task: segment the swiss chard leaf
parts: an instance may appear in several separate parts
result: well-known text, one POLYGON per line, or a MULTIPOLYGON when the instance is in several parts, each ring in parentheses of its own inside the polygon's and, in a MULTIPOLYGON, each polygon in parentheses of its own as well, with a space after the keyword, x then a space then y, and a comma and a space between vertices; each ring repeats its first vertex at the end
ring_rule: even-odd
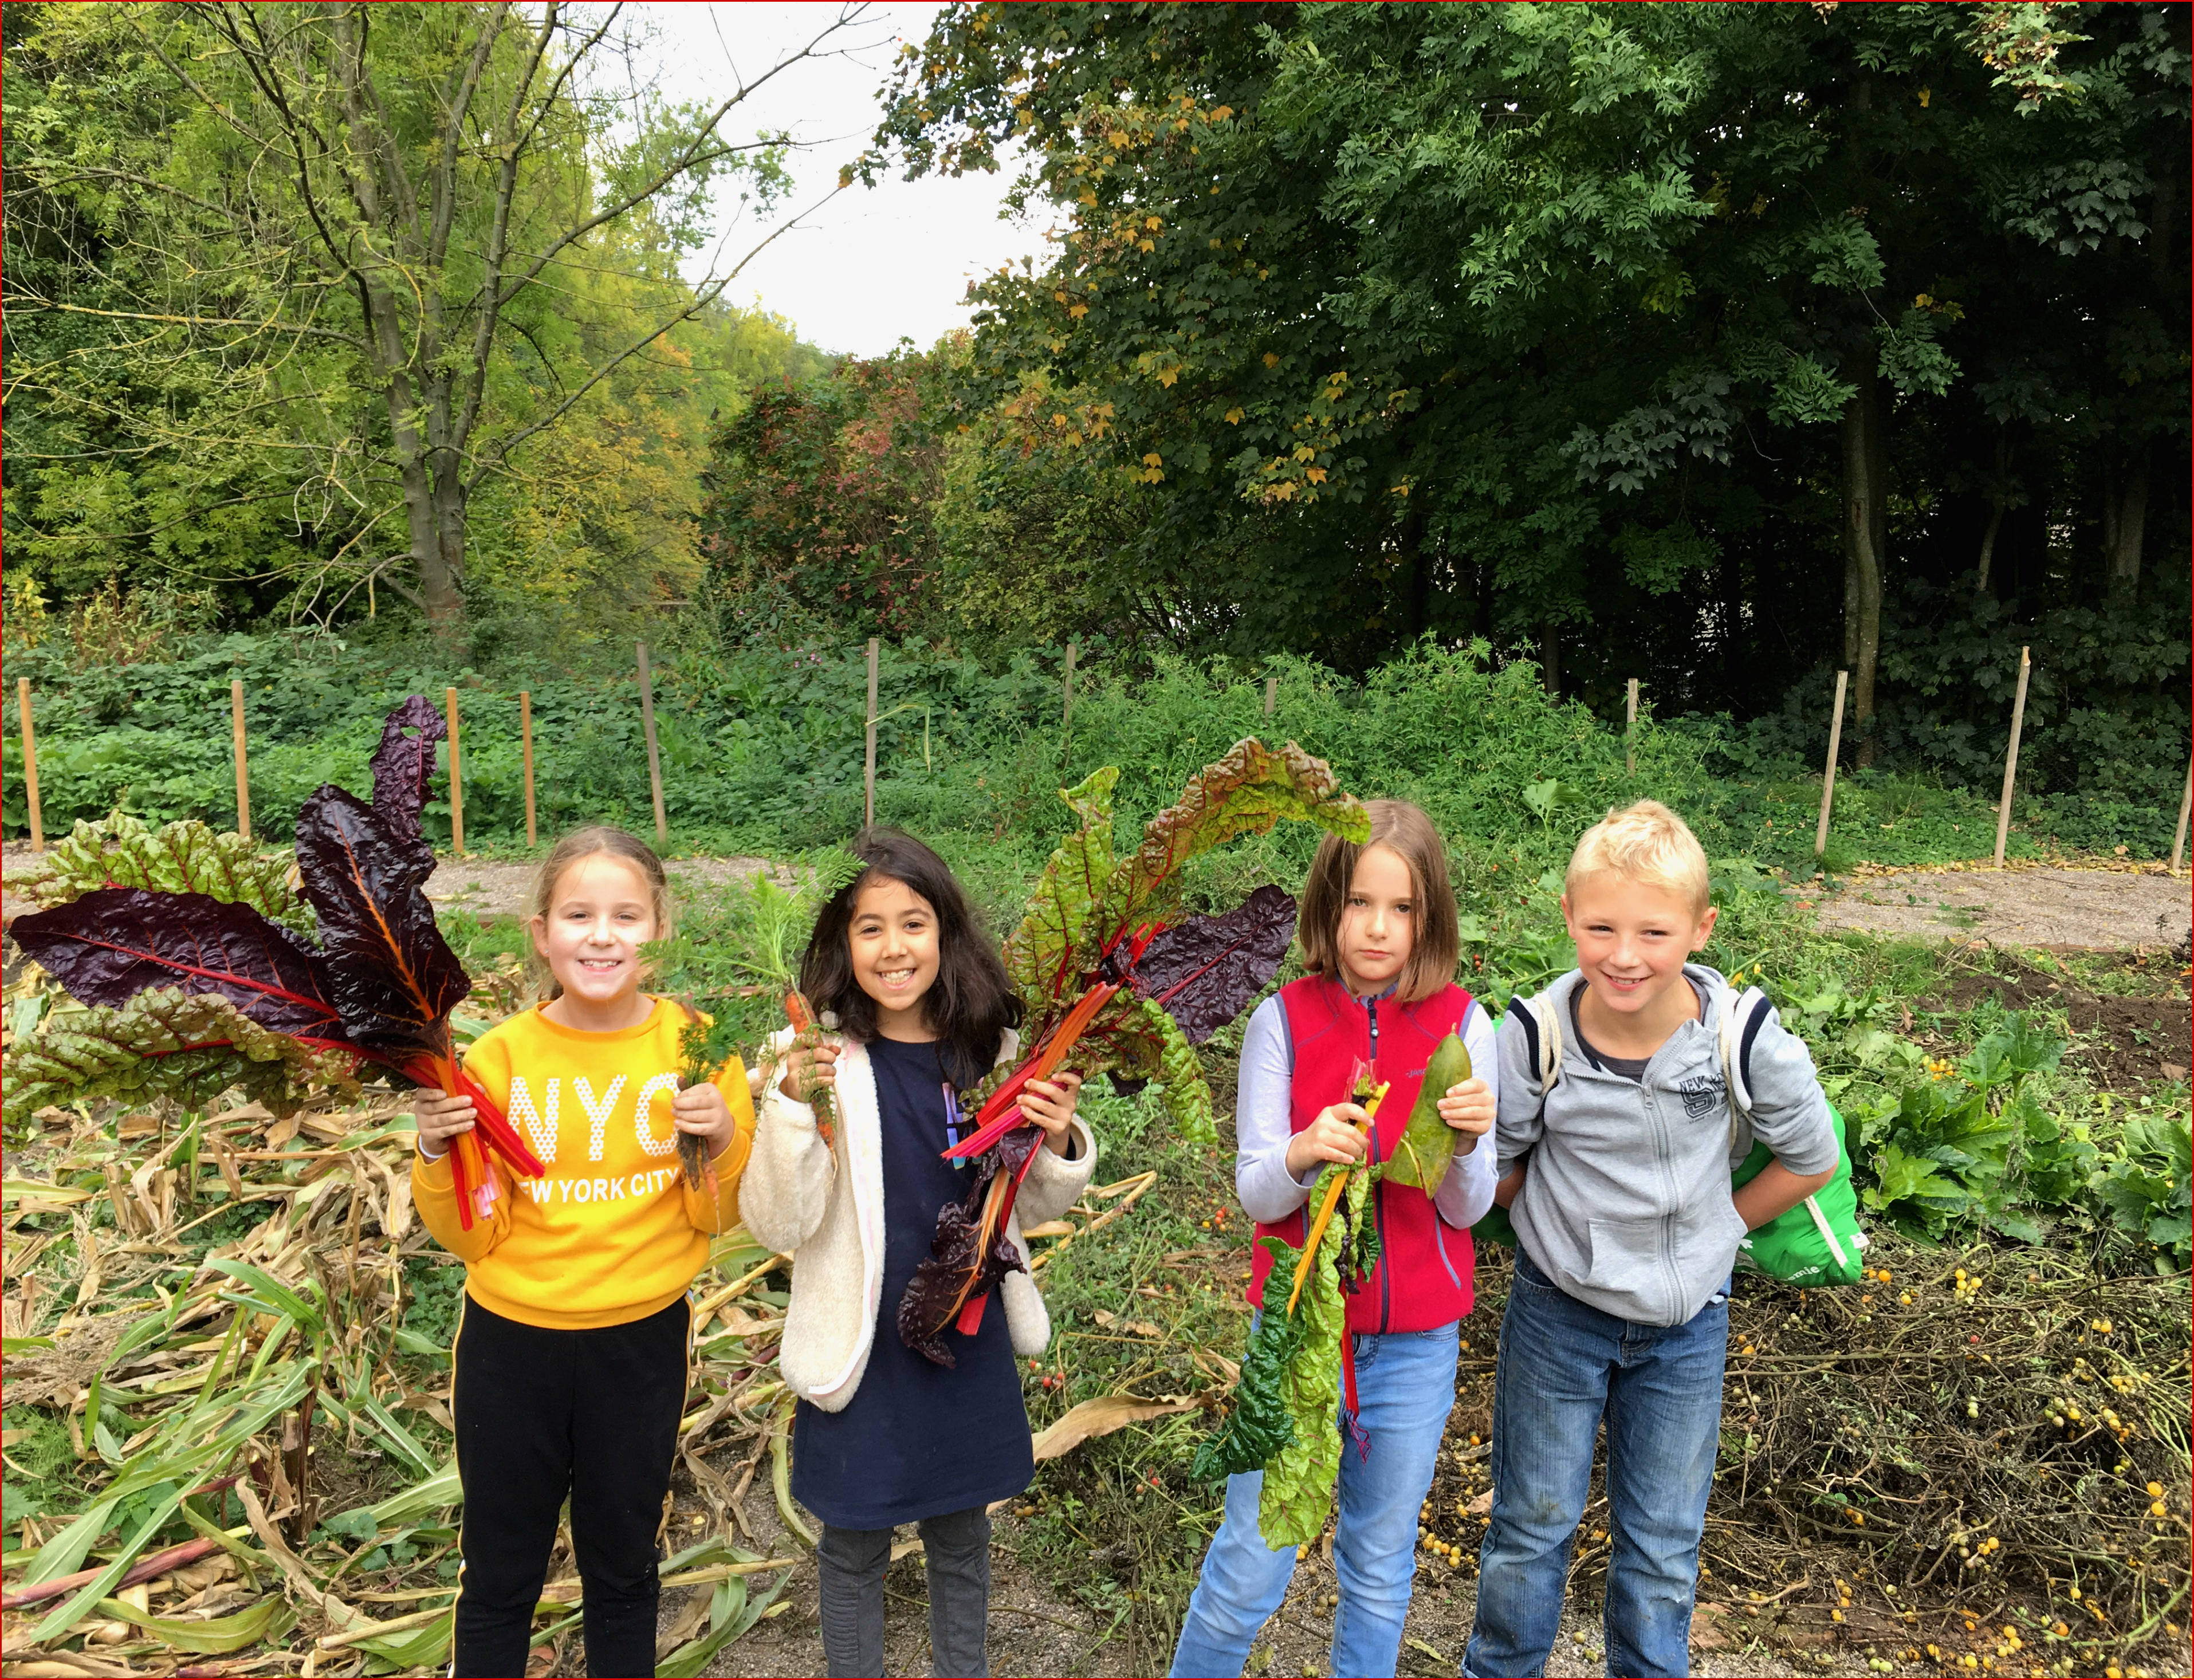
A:
POLYGON ((1188 859, 1243 834, 1267 833, 1281 818, 1308 821, 1358 844, 1369 837, 1369 816, 1361 802, 1341 790, 1330 766, 1291 742, 1276 751, 1248 737, 1191 781, 1181 800, 1152 820, 1135 853, 1110 874, 1094 920, 1108 943, 1146 923, 1164 926, 1179 919, 1178 870, 1188 859))
POLYGON ((1111 796, 1119 771, 1107 765, 1094 771, 1075 788, 1061 790, 1060 796, 1083 819, 1081 829, 1065 837, 1051 856, 1018 928, 1004 943, 1004 961, 1031 1021, 1045 1016, 1056 999, 1094 962, 1083 956, 1088 919, 1113 871, 1111 796))
MULTIPOLYGON (((1318 1537, 1330 1508, 1340 1465, 1341 1358, 1346 1308, 1338 1278, 1352 1230, 1359 1225, 1370 1173, 1361 1169, 1351 1174, 1346 1196, 1349 1218, 1328 1224, 1295 1312, 1304 1322, 1301 1345, 1287 1368, 1282 1391, 1292 1420, 1292 1441, 1266 1468, 1260 1507, 1260 1532, 1268 1547, 1307 1545, 1318 1537)), ((1322 1174, 1313 1200, 1325 1190, 1325 1174, 1322 1174)), ((1277 1293, 1267 1284, 1268 1300, 1277 1293)))
MULTIPOLYGON (((1260 1316, 1244 1354, 1234 1393, 1234 1407, 1218 1430, 1200 1445, 1191 1466, 1191 1476, 1202 1482, 1218 1482, 1231 1476, 1261 1468, 1295 1441, 1294 1425, 1284 1393, 1285 1376, 1302 1343, 1307 1315, 1290 1315, 1277 1308, 1260 1316)), ((1273 1262, 1274 1275, 1284 1276, 1294 1262, 1295 1253, 1278 1237, 1261 1238, 1273 1262)))
POLYGON ((302 934, 313 932, 312 914, 292 886, 290 858, 262 854, 238 834, 217 831, 194 819, 172 822, 154 831, 128 813, 117 812, 96 823, 79 821, 69 835, 51 846, 28 873, 10 880, 9 888, 45 910, 105 887, 131 886, 166 892, 197 892, 223 902, 244 904, 302 934))
POLYGON ((194 1106, 237 1086, 279 1115, 294 1109, 315 1086, 355 1096, 354 1056, 344 1051, 320 1051, 303 1041, 261 1027, 217 995, 161 988, 139 993, 118 1009, 101 1006, 49 1016, 40 1032, 17 1041, 5 1058, 5 1119, 15 1122, 47 1104, 116 1096, 141 1100, 164 1095, 194 1106))
POLYGON ((20 945, 72 995, 85 1004, 120 1007, 141 991, 166 985, 218 995, 263 1027, 326 1046, 343 1045, 348 1038, 336 998, 337 981, 319 954, 252 908, 193 892, 159 892, 135 887, 112 887, 85 893, 71 903, 18 918, 11 928, 20 945))
POLYGON ((1156 934, 1134 964, 1128 979, 1136 994, 1159 1005, 1176 1021, 1187 1044, 1198 1045, 1234 1018, 1278 971, 1293 937, 1297 918, 1296 900, 1279 886, 1268 885, 1257 888, 1242 906, 1221 915, 1191 917, 1156 934))
POLYGON ((1042 1139, 1033 1127, 1025 1127, 1002 1137, 985 1160, 990 1167, 962 1202, 948 1202, 940 1209, 931 1253, 921 1261, 901 1299, 895 1317, 904 1344, 936 1363, 951 1368, 957 1360, 943 1339, 966 1304, 996 1286, 1008 1270, 1026 1270, 1023 1258, 1007 1234, 1011 1204, 1020 1178, 1042 1139))
POLYGON ((447 725, 442 715, 422 696, 412 694, 385 718, 382 741, 373 757, 374 793, 372 806, 395 839, 416 839, 420 834, 420 813, 435 772, 436 743, 447 737, 447 725))
POLYGON ((306 895, 319 917, 332 1001, 353 1042, 370 1055, 408 1071, 423 1059, 447 1064, 451 1053, 448 1016, 470 991, 470 980, 440 934, 423 888, 434 867, 432 849, 416 829, 416 806, 410 807, 411 832, 400 833, 410 784, 400 772, 386 778, 399 804, 393 821, 339 787, 324 786, 307 800, 297 818, 296 846, 306 895))

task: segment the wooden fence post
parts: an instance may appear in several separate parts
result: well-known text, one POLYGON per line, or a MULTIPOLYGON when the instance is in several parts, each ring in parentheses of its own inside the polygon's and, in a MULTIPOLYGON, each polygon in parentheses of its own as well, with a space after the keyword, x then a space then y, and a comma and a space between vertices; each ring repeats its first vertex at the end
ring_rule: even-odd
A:
POLYGON ((465 855, 462 823, 462 806, 458 699, 455 686, 445 687, 445 709, 447 732, 451 817, 452 834, 452 857, 460 858, 465 855))
POLYGON ((1640 687, 1639 679, 1634 677, 1628 680, 1626 728, 1626 773, 1633 777, 1635 773, 1634 731, 1636 724, 1640 687))
POLYGON ((536 804, 530 691, 520 691, 520 698, 527 846, 531 850, 537 844, 536 804))
POLYGON ((1274 714, 1278 679, 1276 675, 1267 677, 1264 699, 1264 714, 1267 719, 1274 714))
POLYGON ((646 646, 643 642, 636 644, 638 675, 641 695, 644 731, 651 783, 653 814, 659 845, 667 844, 667 821, 652 694, 652 678, 646 646))
POLYGON ((1824 855, 1829 823, 1834 786, 1848 677, 1848 671, 1838 670, 1830 734, 1824 774, 1824 791, 1817 829, 1816 857, 1824 855))
POLYGON ((866 645, 866 695, 864 824, 874 823, 880 639, 871 637, 866 645))
POLYGON ((1077 642, 1071 637, 1065 645, 1063 671, 1063 702, 1062 731, 1070 729, 1074 687, 1074 678, 1077 651, 1077 642))
POLYGON ((2003 866, 2023 721, 2023 714, 2030 668, 2028 647, 2022 647, 2000 805, 1993 862, 1996 868, 2003 866))
POLYGON ((2180 869, 2189 826, 2190 814, 2194 814, 2194 760, 2191 760, 2185 788, 2182 800, 2172 854, 2171 870, 2174 877, 2180 869))
POLYGON ((22 677, 18 683, 19 718, 31 845, 34 853, 44 851, 41 805, 36 760, 36 752, 30 679, 22 677))
POLYGON ((231 679, 233 748, 238 808, 238 834, 248 841, 251 834, 247 764, 247 743, 243 680, 239 678, 231 679))

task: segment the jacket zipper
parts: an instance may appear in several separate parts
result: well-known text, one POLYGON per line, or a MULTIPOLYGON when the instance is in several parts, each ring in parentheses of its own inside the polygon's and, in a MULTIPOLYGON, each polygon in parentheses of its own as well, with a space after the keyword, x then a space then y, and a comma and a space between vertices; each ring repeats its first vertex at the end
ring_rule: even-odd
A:
MULTIPOLYGON (((1386 1334, 1390 1319, 1390 1302, 1387 1247, 1387 1230, 1384 1218, 1383 1179, 1374 1178, 1371 1192, 1375 1224, 1381 1248, 1378 1265, 1381 1309, 1377 1333, 1386 1334)), ((1366 999, 1364 1003, 1369 1027, 1370 1058, 1376 1083, 1378 1052, 1378 1021, 1376 999, 1366 999)), ((1378 1121, 1374 1117, 1370 1142, 1372 1158, 1376 1160, 1378 1121)))

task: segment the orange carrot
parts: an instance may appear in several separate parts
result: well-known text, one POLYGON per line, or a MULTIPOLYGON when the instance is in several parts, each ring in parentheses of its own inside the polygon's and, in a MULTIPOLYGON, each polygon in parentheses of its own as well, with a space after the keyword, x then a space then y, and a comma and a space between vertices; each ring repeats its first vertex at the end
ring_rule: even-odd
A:
MULTIPOLYGON (((815 1033, 817 1029, 812 1010, 803 995, 796 989, 787 991, 784 1001, 788 1019, 797 1035, 805 1035, 815 1033)), ((817 1132, 827 1148, 835 1150, 835 1136, 831 1116, 833 1112, 828 1087, 818 1085, 813 1088, 813 1106, 815 1111, 817 1132)))
MULTIPOLYGON (((1287 1310, 1291 1316, 1316 1257, 1319 1244, 1347 1182, 1348 1173, 1346 1170, 1334 1173, 1311 1228, 1301 1256, 1295 1267, 1287 1310)), ((1357 1128, 1361 1133, 1369 1127, 1390 1084, 1384 1081, 1376 1087, 1364 1104, 1366 1118, 1357 1128)))

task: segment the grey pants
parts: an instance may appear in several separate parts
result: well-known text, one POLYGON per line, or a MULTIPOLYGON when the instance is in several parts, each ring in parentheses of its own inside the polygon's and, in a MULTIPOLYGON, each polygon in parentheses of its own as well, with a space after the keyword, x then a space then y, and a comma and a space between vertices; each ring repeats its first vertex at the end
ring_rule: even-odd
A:
MULTIPOLYGON (((990 1574, 988 1556, 991 1526, 985 1508, 980 1506, 922 1520, 916 1525, 924 1545, 928 1591, 933 1676, 980 1677, 987 1674, 985 1646, 990 1574)), ((884 1576, 888 1565, 893 1529, 852 1530, 825 1525, 818 1547, 821 1633, 829 1676, 863 1677, 883 1676, 884 1576)))

